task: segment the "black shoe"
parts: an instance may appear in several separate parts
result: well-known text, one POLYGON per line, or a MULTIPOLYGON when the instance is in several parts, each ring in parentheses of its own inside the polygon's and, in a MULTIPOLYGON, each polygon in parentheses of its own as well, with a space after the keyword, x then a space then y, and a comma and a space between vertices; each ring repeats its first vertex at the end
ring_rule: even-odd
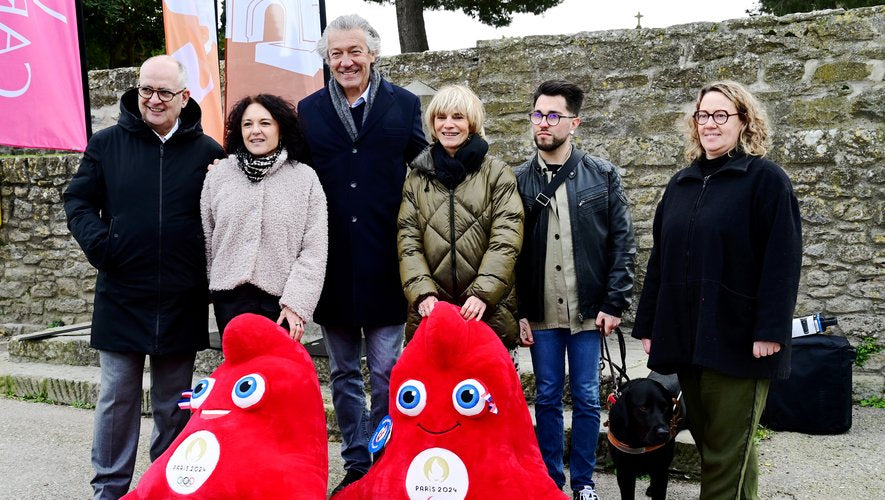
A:
POLYGON ((344 477, 340 483, 332 490, 332 495, 336 494, 347 486, 365 476, 366 472, 355 469, 347 469, 344 477))

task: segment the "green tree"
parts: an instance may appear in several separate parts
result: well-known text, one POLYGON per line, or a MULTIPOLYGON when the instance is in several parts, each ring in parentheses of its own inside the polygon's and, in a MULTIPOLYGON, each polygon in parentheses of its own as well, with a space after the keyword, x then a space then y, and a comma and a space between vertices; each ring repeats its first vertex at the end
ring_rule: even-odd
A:
MULTIPOLYGON (((560 4, 564 0, 366 0, 375 3, 395 3, 396 9, 401 53, 428 51, 428 46, 423 16, 423 10, 438 10, 461 11, 487 25, 498 27, 508 26, 511 22, 513 14, 520 13, 540 14, 550 8, 560 4)), ((456 27, 452 27, 453 36, 461 32, 456 27)))
POLYGON ((873 6, 883 4, 882 0, 759 0, 758 5, 753 9, 747 12, 751 14, 769 14, 777 16, 800 12, 808 12, 816 10, 842 8, 846 9, 873 6))
POLYGON ((165 40, 161 0, 83 0, 84 31, 88 69, 102 69, 137 66, 149 56, 165 53, 165 40))

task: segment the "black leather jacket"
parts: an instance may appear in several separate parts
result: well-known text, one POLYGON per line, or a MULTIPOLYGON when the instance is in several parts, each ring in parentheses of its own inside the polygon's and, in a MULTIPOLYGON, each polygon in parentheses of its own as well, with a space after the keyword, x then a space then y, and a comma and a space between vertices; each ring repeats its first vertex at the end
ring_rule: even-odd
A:
MULTIPOLYGON (((618 317, 630 306, 634 274, 635 244, 631 218, 626 197, 616 167, 608 161, 593 157, 574 147, 571 155, 579 155, 581 160, 564 183, 568 197, 574 260, 577 277, 580 321, 595 318, 599 311, 618 317)), ((519 301, 519 315, 533 321, 542 321, 544 309, 544 276, 547 236, 547 216, 542 211, 532 224, 526 221, 522 252, 517 265, 517 289, 519 301)), ((531 205, 546 183, 536 157, 515 168, 519 190, 527 213, 531 205)))

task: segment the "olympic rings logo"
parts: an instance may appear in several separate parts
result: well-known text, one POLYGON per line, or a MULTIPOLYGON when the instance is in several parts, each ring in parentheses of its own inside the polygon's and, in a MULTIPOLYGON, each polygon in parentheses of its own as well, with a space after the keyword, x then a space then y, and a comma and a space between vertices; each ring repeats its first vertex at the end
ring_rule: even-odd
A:
POLYGON ((176 483, 181 486, 188 487, 193 486, 195 483, 195 479, 194 477, 182 476, 178 476, 176 483))

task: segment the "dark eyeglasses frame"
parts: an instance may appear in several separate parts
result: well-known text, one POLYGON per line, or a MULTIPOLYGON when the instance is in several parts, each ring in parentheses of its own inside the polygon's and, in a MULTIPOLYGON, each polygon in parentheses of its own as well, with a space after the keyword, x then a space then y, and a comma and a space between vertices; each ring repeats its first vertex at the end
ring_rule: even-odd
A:
POLYGON ((160 100, 161 102, 169 102, 187 89, 185 88, 175 92, 168 90, 156 89, 146 86, 138 86, 136 88, 140 97, 150 100, 155 92, 160 100))
POLYGON ((714 122, 719 125, 723 125, 727 123, 728 119, 732 116, 740 115, 742 113, 739 112, 731 114, 724 110, 716 110, 712 113, 708 113, 705 111, 696 111, 692 116, 695 122, 699 125, 704 125, 712 118, 714 122), (716 118, 717 113, 721 115, 720 113, 724 113, 725 117, 724 120, 720 121, 716 118))
POLYGON ((536 125, 539 125, 546 119, 549 126, 554 126, 558 125, 563 118, 571 119, 578 117, 574 115, 561 115, 558 113, 551 113, 545 114, 538 112, 530 112, 529 117, 531 122, 536 125))

